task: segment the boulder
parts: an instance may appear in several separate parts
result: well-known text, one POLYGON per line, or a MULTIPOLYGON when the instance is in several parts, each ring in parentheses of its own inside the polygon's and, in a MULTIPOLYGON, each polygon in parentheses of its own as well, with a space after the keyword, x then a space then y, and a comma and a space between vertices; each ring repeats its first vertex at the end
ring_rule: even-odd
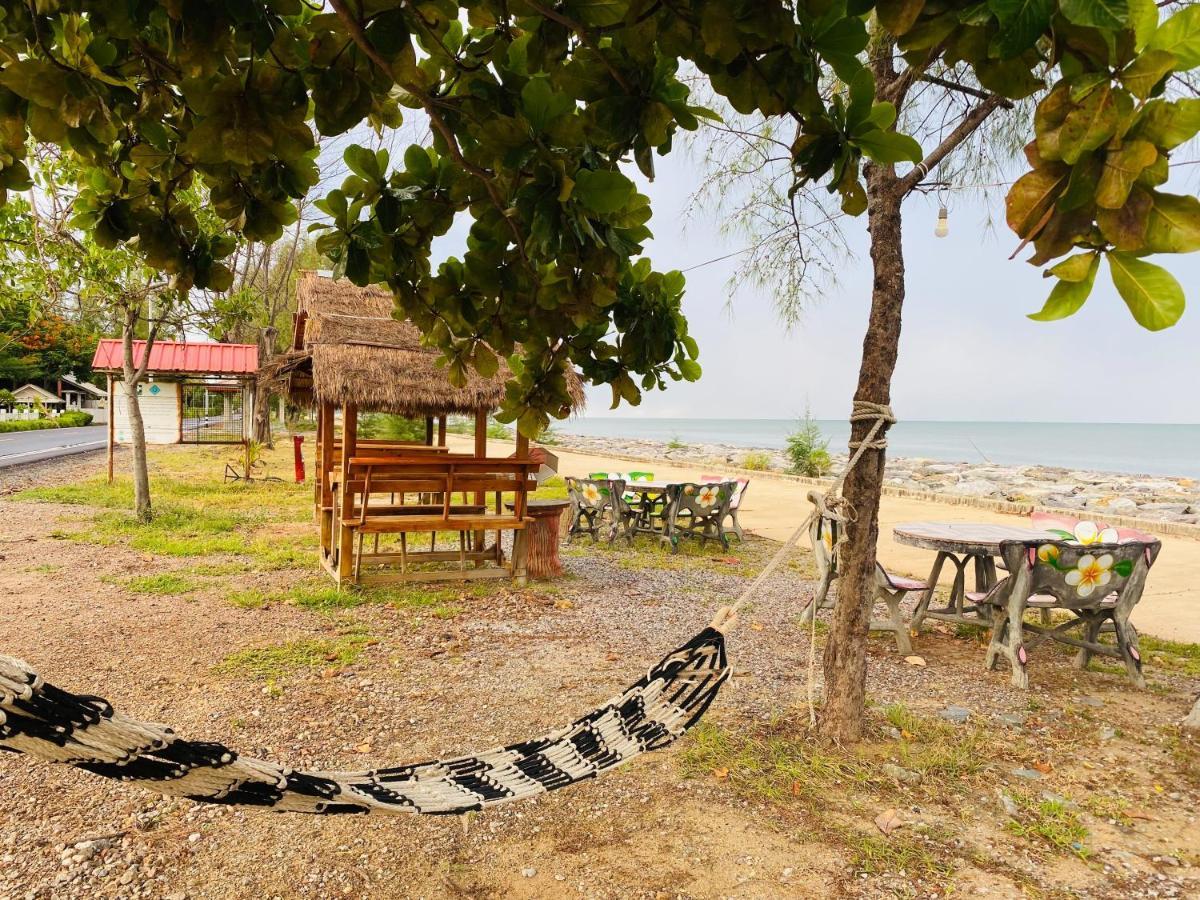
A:
POLYGON ((961 481, 946 488, 947 492, 961 495, 977 497, 988 497, 1000 491, 1000 486, 994 482, 983 479, 972 479, 961 481))
POLYGON ((1200 697, 1198 697, 1190 713, 1182 720, 1181 725, 1183 729, 1191 732, 1200 734, 1200 697))

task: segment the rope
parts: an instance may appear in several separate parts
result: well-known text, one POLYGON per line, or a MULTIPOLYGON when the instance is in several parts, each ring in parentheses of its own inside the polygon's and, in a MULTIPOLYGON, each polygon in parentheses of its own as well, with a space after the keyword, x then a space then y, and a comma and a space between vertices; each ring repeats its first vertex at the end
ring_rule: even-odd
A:
MULTIPOLYGON (((737 614, 774 572, 801 538, 823 516, 843 523, 856 520, 856 511, 840 494, 843 483, 867 450, 884 450, 887 446, 886 436, 880 436, 880 430, 897 422, 890 406, 869 401, 855 400, 849 422, 873 421, 867 435, 860 441, 850 441, 848 446, 853 452, 846 465, 826 492, 809 491, 808 498, 814 508, 805 520, 779 548, 755 579, 732 604, 719 608, 709 626, 725 634, 737 625, 737 614)), ((807 699, 810 727, 815 727, 817 721, 815 705, 816 683, 816 613, 825 601, 833 579, 832 560, 830 567, 824 572, 814 596, 800 607, 802 612, 815 603, 811 622, 807 671, 807 699)), ((839 528, 837 547, 846 540, 846 528, 839 528)))
MULTIPOLYGON (((869 420, 873 423, 862 441, 850 441, 848 447, 854 451, 846 465, 825 493, 810 492, 808 498, 814 505, 813 511, 778 549, 754 580, 732 604, 719 608, 709 626, 726 633, 736 626, 738 613, 782 563, 791 549, 821 516, 826 516, 842 522, 855 520, 856 516, 852 508, 839 494, 846 479, 867 450, 884 450, 887 446, 886 437, 878 436, 881 429, 897 422, 890 406, 869 401, 855 400, 850 417, 850 423, 869 420)), ((838 544, 845 540, 845 529, 839 529, 838 544)))

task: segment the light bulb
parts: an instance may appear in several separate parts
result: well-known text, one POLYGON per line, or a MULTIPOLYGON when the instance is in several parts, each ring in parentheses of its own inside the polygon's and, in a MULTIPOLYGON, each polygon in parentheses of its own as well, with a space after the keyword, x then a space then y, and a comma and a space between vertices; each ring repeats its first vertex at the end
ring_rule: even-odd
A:
POLYGON ((942 206, 939 210, 937 222, 934 231, 935 236, 942 238, 946 237, 949 231, 948 218, 948 211, 946 207, 942 206))

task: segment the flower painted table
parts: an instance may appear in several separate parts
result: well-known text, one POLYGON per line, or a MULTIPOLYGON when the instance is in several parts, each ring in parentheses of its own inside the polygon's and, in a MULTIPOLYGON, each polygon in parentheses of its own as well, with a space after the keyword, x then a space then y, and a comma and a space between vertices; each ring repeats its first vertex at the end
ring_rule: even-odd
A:
POLYGON ((898 543, 935 551, 936 555, 927 583, 929 587, 923 594, 912 616, 910 628, 913 634, 919 633, 923 620, 929 618, 958 623, 990 625, 990 619, 980 616, 978 605, 971 597, 987 593, 997 582, 995 557, 999 555, 1001 541, 1048 539, 1047 531, 1034 528, 983 523, 958 523, 916 522, 896 525, 892 535, 898 543), (948 560, 956 569, 948 603, 945 607, 929 608, 942 568, 948 560), (975 592, 966 591, 966 571, 970 563, 974 564, 975 592))

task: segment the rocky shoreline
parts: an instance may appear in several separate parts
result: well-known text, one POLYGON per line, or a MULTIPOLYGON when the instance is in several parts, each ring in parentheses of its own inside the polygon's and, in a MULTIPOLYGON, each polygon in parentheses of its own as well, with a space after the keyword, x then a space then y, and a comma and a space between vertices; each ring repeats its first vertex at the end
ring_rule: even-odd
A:
MULTIPOLYGON (((889 458, 886 471, 887 485, 956 497, 968 497, 1034 504, 1102 518, 1106 515, 1128 516, 1181 524, 1200 524, 1200 482, 1190 478, 1104 472, 1043 465, 1004 465, 945 461, 919 458, 889 458)), ((789 461, 778 449, 742 447, 719 443, 678 445, 674 442, 564 434, 557 435, 559 445, 581 453, 662 460, 678 464, 760 468, 765 462, 765 471, 789 472, 789 461)), ((836 473, 846 462, 846 454, 833 455, 833 469, 836 473)))

